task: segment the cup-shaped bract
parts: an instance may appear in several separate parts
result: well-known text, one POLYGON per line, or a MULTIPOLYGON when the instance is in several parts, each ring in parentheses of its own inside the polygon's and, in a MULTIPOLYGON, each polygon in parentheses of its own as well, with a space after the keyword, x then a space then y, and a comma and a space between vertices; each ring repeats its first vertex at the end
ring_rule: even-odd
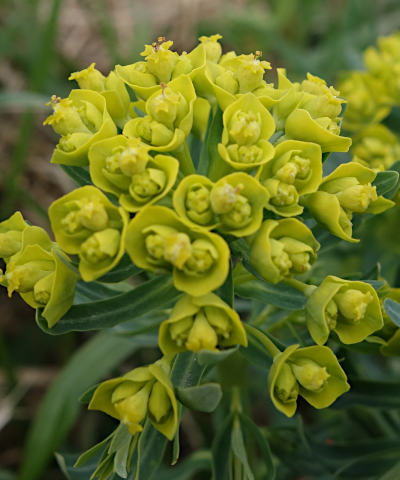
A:
POLYGON ((353 144, 351 150, 353 157, 353 161, 361 164, 377 172, 389 169, 400 157, 400 143, 396 136, 385 126, 381 124, 377 124, 369 127, 363 130, 353 138, 353 144))
POLYGON ((189 227, 178 217, 174 211, 162 206, 148 206, 141 210, 130 222, 127 229, 125 243, 125 248, 131 259, 138 267, 153 271, 173 271, 174 284, 177 289, 189 294, 198 296, 203 295, 221 286, 224 282, 228 274, 230 252, 227 244, 219 235, 200 229, 196 230, 189 227))
POLYGON ((56 133, 62 135, 52 155, 51 162, 65 165, 76 166, 83 166, 88 165, 87 153, 90 146, 97 141, 117 134, 117 129, 110 115, 107 110, 105 97, 93 90, 80 89, 76 89, 71 91, 68 97, 63 99, 53 96, 50 103, 54 111, 45 121, 44 125, 50 124, 56 133))
POLYGON ((107 78, 99 71, 95 67, 96 63, 92 63, 89 67, 80 71, 74 72, 69 76, 69 80, 75 80, 81 89, 93 90, 99 93, 105 98, 106 102, 107 110, 115 123, 122 128, 129 118, 128 114, 130 103, 130 98, 123 81, 118 77, 114 71, 110 72, 107 78))
POLYGON ((181 75, 188 75, 195 82, 204 75, 204 71, 206 63, 206 51, 207 47, 202 43, 189 53, 184 52, 180 55, 176 52, 169 50, 174 43, 171 41, 156 42, 151 45, 146 45, 144 50, 141 55, 145 57, 145 61, 140 61, 130 65, 123 66, 117 65, 115 70, 119 78, 133 90, 138 98, 146 100, 153 94, 159 90, 161 83, 167 83, 175 79, 181 75))
POLYGON ((302 201, 308 208, 315 219, 333 234, 350 242, 358 242, 359 240, 352 238, 352 224, 351 220, 354 213, 370 213, 375 214, 383 212, 394 205, 393 201, 377 195, 376 188, 370 183, 376 178, 376 172, 356 162, 349 162, 338 167, 329 175, 323 179, 318 191, 303 197, 302 201))
POLYGON ((85 186, 75 190, 53 202, 49 209, 49 216, 52 228, 57 242, 65 252, 79 255, 79 271, 84 281, 92 281, 100 277, 117 265, 124 252, 124 238, 129 216, 126 211, 113 205, 101 191, 92 186, 85 186))
POLYGON ((312 264, 315 260, 320 246, 309 228, 299 220, 294 218, 288 218, 280 220, 268 220, 264 221, 257 233, 251 238, 250 261, 253 267, 268 281, 275 284, 286 278, 305 273, 310 269, 312 264))
POLYGON ((320 409, 328 407, 341 395, 350 389, 346 375, 333 352, 328 347, 318 346, 313 346, 301 348, 297 345, 292 345, 274 357, 273 364, 268 375, 268 383, 271 400, 276 408, 287 416, 292 418, 297 408, 297 400, 298 394, 315 408, 320 409))
POLYGON ((172 311, 169 318, 161 324, 159 332, 159 347, 165 355, 174 354, 188 350, 198 352, 203 349, 216 351, 220 348, 229 347, 239 344, 247 347, 247 337, 239 315, 216 295, 211 293, 201 296, 192 296, 186 295, 177 302, 172 311))
POLYGON ((163 359, 145 367, 138 367, 121 377, 105 381, 98 386, 94 393, 88 408, 92 410, 99 410, 119 420, 127 426, 130 433, 134 435, 143 430, 142 423, 147 416, 155 428, 171 440, 175 434, 178 424, 178 409, 173 387, 169 377, 170 373, 169 367, 163 359))
POLYGON ((287 117, 285 124, 285 134, 287 138, 316 143, 320 145, 323 153, 328 152, 347 152, 351 145, 351 138, 340 136, 340 126, 334 121, 328 117, 313 118, 308 111, 302 108, 297 108, 287 117))
POLYGON ((174 193, 173 200, 174 207, 176 211, 188 225, 210 229, 217 228, 222 232, 241 237, 251 235, 260 227, 263 217, 263 209, 268 201, 268 193, 254 178, 244 172, 236 172, 222 178, 214 184, 206 177, 199 175, 191 175, 182 180, 174 193))
POLYGON ((175 210, 181 219, 190 226, 205 228, 209 230, 217 227, 218 221, 214 212, 211 207, 210 195, 213 188, 214 184, 208 177, 200 175, 194 174, 187 176, 180 181, 173 195, 173 205, 175 210))
POLYGON ((267 191, 262 187, 258 181, 251 176, 243 172, 236 172, 221 178, 216 182, 210 194, 211 207, 219 219, 218 231, 240 237, 251 235, 257 231, 261 225, 263 218, 263 209, 267 204, 269 196, 267 191))
POLYGON ((77 277, 68 267, 65 262, 66 256, 56 248, 45 249, 41 245, 33 243, 34 238, 39 238, 39 227, 26 227, 32 229, 37 228, 36 232, 30 231, 32 239, 26 229, 23 233, 28 233, 23 240, 24 245, 21 250, 9 260, 5 274, 1 276, 1 283, 7 287, 9 296, 15 291, 19 293, 25 302, 32 307, 42 309, 41 314, 51 328, 69 309, 73 302, 77 277))
POLYGON ((90 175, 94 184, 98 187, 117 196, 120 204, 124 209, 130 212, 135 212, 147 205, 155 203, 166 195, 174 185, 178 174, 179 162, 173 157, 159 154, 153 157, 148 153, 149 147, 137 139, 128 139, 121 135, 95 143, 89 150, 90 175))
POLYGON ((328 276, 311 294, 308 299, 306 308, 308 329, 313 339, 317 344, 322 345, 327 341, 331 331, 335 331, 341 341, 346 344, 351 344, 361 342, 370 335, 383 327, 383 321, 379 299, 374 289, 370 284, 360 281, 343 280, 334 276, 328 276))
POLYGON ((286 140, 279 144, 275 148, 275 157, 269 162, 263 166, 259 174, 259 179, 261 183, 268 191, 270 198, 266 208, 284 217, 296 216, 302 213, 303 207, 298 204, 298 200, 300 195, 311 193, 317 190, 322 180, 322 155, 320 146, 318 144, 293 140, 286 140))
POLYGON ((234 170, 250 170, 265 164, 272 159, 274 153, 274 149, 272 145, 268 140, 275 131, 275 124, 271 115, 254 94, 248 92, 229 105, 224 112, 223 117, 223 123, 224 127, 222 137, 222 142, 218 146, 218 152, 221 158, 234 170))
POLYGON ((144 142, 151 146, 151 149, 160 152, 169 152, 175 150, 180 147, 190 132, 193 124, 193 109, 196 98, 196 94, 190 77, 186 75, 182 75, 165 85, 158 86, 157 90, 148 98, 145 105, 146 115, 143 117, 138 117, 131 120, 124 126, 123 134, 130 138, 139 138, 144 142))

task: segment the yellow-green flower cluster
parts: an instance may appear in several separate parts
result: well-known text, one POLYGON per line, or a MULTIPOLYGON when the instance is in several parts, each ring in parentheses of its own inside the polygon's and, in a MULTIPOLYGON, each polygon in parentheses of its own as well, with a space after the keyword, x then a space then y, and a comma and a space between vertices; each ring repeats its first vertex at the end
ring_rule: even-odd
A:
POLYGON ((387 37, 379 37, 377 47, 368 47, 364 53, 364 59, 365 71, 353 71, 344 73, 339 80, 339 87, 343 96, 347 101, 347 105, 342 126, 353 135, 353 145, 351 152, 354 161, 378 171, 389 169, 399 158, 400 150, 400 141, 394 132, 381 123, 390 115, 392 108, 400 106, 400 33, 398 32, 387 37))
MULTIPOLYGON (((159 328, 159 346, 164 359, 99 385, 88 408, 105 411, 125 424, 133 436, 142 430, 145 417, 170 440, 174 435, 178 424, 177 403, 170 377, 170 363, 178 352, 208 350, 214 352, 237 345, 248 347, 247 333, 237 311, 218 296, 234 279, 228 277, 232 265, 244 259, 235 255, 234 241, 248 249, 246 268, 269 283, 298 282, 291 277, 307 274, 316 260, 320 245, 301 216, 305 207, 327 230, 348 241, 353 241, 351 220, 354 213, 380 213, 393 203, 379 196, 372 184, 376 171, 354 162, 342 165, 327 177, 322 176, 323 153, 348 151, 352 139, 340 135, 342 101, 339 92, 311 73, 301 82, 291 82, 283 69, 278 69, 278 85, 265 82, 264 73, 272 67, 259 53, 242 55, 230 52, 223 55, 218 35, 200 38, 200 43, 190 52, 176 53, 164 38, 144 47, 143 60, 127 66, 118 65, 106 77, 92 65, 69 76, 80 86, 66 98, 51 97, 52 114, 45 120, 60 137, 51 161, 89 172, 93 185, 82 186, 55 201, 48 210, 56 245, 17 214, 0 225, 0 254, 8 266, 0 281, 11 291, 17 291, 53 325, 71 306, 76 277, 68 267, 66 254, 76 255, 81 279, 86 282, 98 280, 117 266, 125 252, 133 264, 151 274, 169 274, 181 296, 159 328), (194 137, 204 140, 200 155, 195 156, 194 137)), ((278 409, 290 417, 295 412, 298 394, 318 409, 326 407, 349 388, 344 373, 332 351, 323 345, 333 330, 344 343, 359 342, 384 325, 374 290, 362 282, 351 282, 328 276, 319 287, 309 286, 307 310, 309 331, 317 346, 302 348, 292 344, 283 352, 272 350, 274 359, 269 378, 271 398, 278 409)), ((357 159, 377 169, 369 160, 371 143, 387 143, 387 136, 381 129, 368 132, 356 142, 357 159)), ((398 146, 392 138, 390 155, 395 158, 398 146)))

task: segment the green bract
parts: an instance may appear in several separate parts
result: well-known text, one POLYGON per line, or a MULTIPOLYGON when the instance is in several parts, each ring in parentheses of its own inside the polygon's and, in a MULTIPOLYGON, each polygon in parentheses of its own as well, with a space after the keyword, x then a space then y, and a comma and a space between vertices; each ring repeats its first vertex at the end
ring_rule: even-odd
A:
POLYGON ((52 155, 51 162, 60 164, 76 166, 83 166, 88 165, 87 153, 90 146, 98 140, 116 135, 117 131, 116 127, 106 107, 106 100, 102 95, 94 91, 82 89, 83 90, 72 90, 69 96, 63 99, 53 96, 50 103, 54 111, 45 121, 44 125, 50 124, 56 133, 62 135, 57 146, 52 155))
POLYGON ((117 196, 120 204, 126 210, 130 212, 138 211, 146 205, 153 204, 169 193, 175 183, 180 165, 174 157, 163 155, 149 156, 149 147, 138 139, 128 139, 121 135, 95 143, 89 150, 90 173, 93 183, 98 187, 117 196))
POLYGON ((293 218, 278 220, 268 220, 264 221, 259 230, 250 241, 251 248, 250 253, 250 261, 253 267, 268 281, 272 283, 277 283, 286 278, 305 273, 311 268, 311 264, 315 261, 317 252, 320 246, 307 226, 298 220, 293 218))
MULTIPOLYGON (((275 131, 275 125, 272 116, 255 95, 249 93, 242 96, 226 108, 223 115, 223 123, 224 127, 222 137, 222 142, 218 146, 218 151, 221 158, 225 163, 224 169, 228 171, 239 170, 251 170, 264 164, 271 160, 274 154, 274 148, 268 140, 275 131)), ((221 176, 217 170, 215 175, 218 179, 221 176)))
POLYGON ((383 327, 383 321, 379 299, 373 287, 366 282, 343 280, 334 276, 328 276, 312 293, 308 300, 306 309, 307 313, 307 326, 314 341, 320 345, 326 343, 331 331, 335 331, 343 343, 350 344, 361 342, 370 335, 383 327))
POLYGON ((89 67, 83 70, 75 72, 70 75, 69 80, 75 80, 81 89, 93 90, 101 94, 105 98, 106 102, 107 110, 115 123, 122 128, 123 126, 129 118, 128 114, 130 102, 130 97, 122 80, 118 77, 114 71, 110 72, 108 76, 104 77, 101 72, 95 69, 95 63, 92 63, 89 67))
POLYGON ((268 200, 268 194, 253 177, 241 172, 237 172, 222 178, 214 184, 206 177, 198 175, 191 175, 182 180, 174 194, 173 201, 175 210, 183 219, 189 225, 196 227, 201 226, 209 229, 216 228, 222 232, 231 234, 239 237, 251 235, 260 227, 263 217, 263 209, 266 205, 268 200))
POLYGON ((65 252, 79 255, 79 271, 84 281, 92 281, 112 269, 120 260, 124 252, 124 236, 129 217, 124 210, 113 205, 102 192, 92 186, 86 186, 75 190, 55 201, 49 208, 49 217, 57 242, 65 252))
POLYGON ((181 146, 191 130, 193 123, 193 108, 196 97, 196 94, 190 77, 186 75, 182 75, 165 85, 160 86, 146 101, 145 107, 146 115, 142 117, 135 118, 129 121, 125 126, 123 132, 127 137, 134 138, 140 137, 145 143, 150 144, 152 150, 163 152, 169 152, 175 150, 181 146))
POLYGON ((146 367, 138 367, 121 377, 106 381, 99 385, 94 393, 88 408, 92 410, 100 410, 126 424, 131 434, 133 435, 143 430, 142 424, 145 418, 149 418, 154 427, 170 440, 174 437, 178 424, 178 409, 173 387, 169 378, 170 370, 169 365, 164 360, 160 360, 146 367))
POLYGON ((276 408, 289 417, 293 416, 297 408, 297 396, 301 396, 314 407, 320 409, 330 406, 339 396, 348 391, 350 387, 347 382, 347 378, 336 357, 328 347, 314 346, 301 348, 297 345, 292 345, 283 352, 275 356, 268 378, 269 391, 272 401, 276 408))
POLYGON ((392 201, 376 194, 376 188, 370 184, 375 178, 376 172, 357 163, 351 162, 338 166, 335 171, 323 179, 318 191, 304 197, 304 203, 309 209, 314 218, 333 234, 350 242, 358 242, 359 240, 352 238, 352 213, 380 213, 395 205, 392 201))
POLYGON ((159 332, 159 345, 162 352, 166 355, 174 354, 188 350, 198 352, 203 349, 216 351, 220 348, 233 346, 237 344, 247 346, 247 339, 245 331, 238 314, 217 296, 211 293, 197 297, 185 295, 174 307, 169 318, 161 324, 159 332))
MULTIPOLYGON (((5 274, 0 277, 1 283, 7 287, 9 296, 15 291, 19 293, 25 302, 34 308, 44 309, 41 313, 51 328, 69 309, 73 302, 77 277, 59 256, 67 257, 54 249, 48 250, 37 244, 31 243, 34 238, 25 238, 26 245, 23 245, 21 250, 9 260, 5 274)), ((27 227, 38 230, 32 233, 36 237, 40 236, 38 227, 27 227)), ((44 238, 46 233, 42 230, 44 238)))
POLYGON ((300 195, 311 193, 317 190, 322 180, 322 156, 320 146, 314 143, 291 140, 287 140, 279 144, 275 148, 275 157, 269 162, 263 166, 259 174, 259 180, 269 193, 270 197, 268 204, 266 208, 274 212, 279 215, 286 217, 298 215, 302 213, 303 207, 298 204, 298 200, 300 195))
POLYGON ((203 295, 217 288, 223 284, 229 271, 229 248, 223 239, 218 235, 202 230, 193 230, 189 227, 171 210, 165 207, 157 206, 149 206, 140 211, 129 224, 126 233, 125 248, 134 263, 141 268, 153 271, 173 271, 174 284, 177 289, 192 295, 203 295))

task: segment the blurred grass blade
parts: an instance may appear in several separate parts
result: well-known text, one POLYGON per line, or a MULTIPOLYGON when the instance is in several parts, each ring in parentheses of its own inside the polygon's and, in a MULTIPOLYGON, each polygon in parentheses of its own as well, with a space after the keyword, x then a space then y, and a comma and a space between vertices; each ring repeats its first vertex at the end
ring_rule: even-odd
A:
POLYGON ((33 92, 25 91, 9 92, 0 92, 0 111, 9 110, 33 109, 47 110, 47 107, 45 105, 48 100, 48 97, 42 94, 33 92))
POLYGON ((140 337, 127 339, 106 332, 102 332, 95 336, 73 355, 50 388, 41 403, 28 434, 18 480, 35 480, 41 478, 54 450, 61 444, 78 415, 80 406, 77 400, 88 387, 110 373, 112 369, 139 348, 143 346, 143 341, 140 337))

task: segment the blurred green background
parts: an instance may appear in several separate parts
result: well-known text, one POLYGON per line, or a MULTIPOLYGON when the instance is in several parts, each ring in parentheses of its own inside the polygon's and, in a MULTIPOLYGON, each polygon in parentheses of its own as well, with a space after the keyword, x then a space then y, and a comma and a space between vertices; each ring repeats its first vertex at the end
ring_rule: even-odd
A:
MULTIPOLYGON (((173 40, 177 51, 192 49, 199 35, 222 34, 225 51, 233 49, 241 53, 261 51, 274 67, 286 66, 291 79, 301 78, 309 71, 333 83, 341 70, 362 68, 362 50, 375 42, 378 36, 392 33, 400 24, 400 2, 395 0, 88 0, 0 0, 0 222, 18 208, 29 221, 48 228, 46 209, 53 200, 73 188, 71 180, 58 167, 49 165, 49 158, 57 140, 51 129, 41 126, 48 110, 45 104, 53 93, 64 97, 73 85, 67 79, 70 72, 84 68, 94 61, 105 74, 117 63, 128 64, 137 60, 144 45, 161 35, 173 40)), ((44 393, 73 352, 88 339, 89 335, 46 336, 35 325, 33 312, 15 296, 9 301, 4 288, 0 290, 0 480, 13 479, 23 459, 26 433, 44 393)), ((107 433, 109 426, 102 415, 80 413, 79 420, 63 443, 63 450, 77 451, 85 449, 107 433)), ((25 475, 25 479, 56 480, 63 477, 54 460, 39 477, 25 475)), ((191 439, 191 448, 201 447, 196 439, 191 439)), ((147 354, 145 350, 135 361, 144 361, 147 354)))

